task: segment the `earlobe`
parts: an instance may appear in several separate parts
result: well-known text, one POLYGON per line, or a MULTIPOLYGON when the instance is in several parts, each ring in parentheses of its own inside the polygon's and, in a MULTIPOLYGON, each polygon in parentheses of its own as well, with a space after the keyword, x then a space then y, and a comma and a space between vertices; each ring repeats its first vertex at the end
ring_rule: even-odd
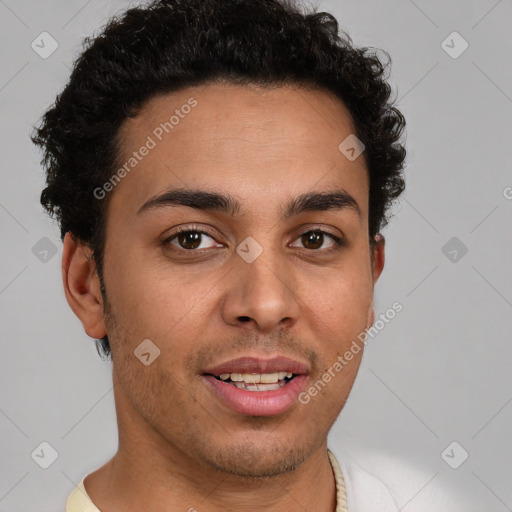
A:
POLYGON ((74 239, 70 232, 65 234, 62 261, 62 275, 65 295, 68 303, 73 311, 82 323, 85 331, 90 337, 98 339, 106 336, 106 327, 104 319, 103 302, 100 289, 100 282, 96 270, 96 264, 92 256, 92 250, 86 245, 74 239))

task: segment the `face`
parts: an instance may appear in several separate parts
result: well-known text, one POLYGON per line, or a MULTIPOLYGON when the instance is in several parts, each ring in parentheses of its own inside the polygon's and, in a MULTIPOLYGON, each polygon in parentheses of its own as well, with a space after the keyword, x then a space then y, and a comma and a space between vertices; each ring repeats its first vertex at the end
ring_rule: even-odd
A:
POLYGON ((108 302, 105 326, 112 347, 115 394, 121 444, 130 442, 219 471, 245 476, 275 475, 293 469, 326 441, 326 436, 345 403, 359 367, 362 349, 305 403, 297 397, 316 383, 372 322, 373 286, 383 266, 383 247, 370 248, 368 229, 368 179, 364 155, 352 161, 341 153, 337 146, 356 130, 346 106, 327 93, 288 86, 271 90, 220 84, 192 88, 150 99, 136 117, 125 121, 120 131, 120 166, 129 163, 119 183, 110 190, 104 258, 104 280, 108 302), (236 380, 243 374, 265 374, 269 383, 259 387, 236 380), (328 201, 315 199, 315 194, 336 194, 328 201), (171 127, 163 124, 176 114, 171 127), (137 162, 129 160, 137 150, 137 162), (213 194, 229 197, 231 203, 213 194))

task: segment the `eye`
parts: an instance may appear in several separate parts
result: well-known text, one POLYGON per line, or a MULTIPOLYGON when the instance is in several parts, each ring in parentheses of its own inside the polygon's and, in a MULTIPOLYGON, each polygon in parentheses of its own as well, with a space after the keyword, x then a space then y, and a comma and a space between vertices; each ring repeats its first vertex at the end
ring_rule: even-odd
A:
MULTIPOLYGON (((206 250, 218 247, 224 247, 223 244, 219 244, 210 234, 203 230, 199 229, 191 229, 190 227, 180 229, 170 237, 163 241, 163 245, 172 245, 179 251, 193 251, 206 250), (210 242, 208 245, 208 238, 210 242)), ((314 229, 305 232, 298 237, 302 245, 298 247, 313 251, 329 252, 341 248, 344 244, 342 239, 332 234, 320 229, 314 229), (325 244, 330 238, 331 244, 325 248, 325 244)))
POLYGON ((325 240, 325 235, 334 242, 327 248, 323 247, 328 251, 334 249, 334 250, 344 245, 343 240, 335 235, 319 229, 315 229, 303 233, 298 239, 303 244, 303 248, 311 250, 316 250, 321 249, 324 244, 325 240))
POLYGON ((184 250, 209 249, 218 246, 222 247, 222 245, 217 243, 209 234, 201 230, 184 229, 180 231, 164 241, 164 244, 169 244, 184 250), (211 239, 214 243, 210 245, 203 245, 204 238, 211 239))

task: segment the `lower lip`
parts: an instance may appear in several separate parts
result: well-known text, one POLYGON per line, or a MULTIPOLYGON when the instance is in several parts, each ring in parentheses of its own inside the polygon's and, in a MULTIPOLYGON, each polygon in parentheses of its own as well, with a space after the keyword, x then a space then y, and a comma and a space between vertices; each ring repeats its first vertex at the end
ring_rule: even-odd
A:
POLYGON ((305 387, 308 375, 298 375, 282 387, 280 389, 268 391, 249 391, 240 389, 233 385, 219 380, 210 375, 203 375, 203 378, 208 382, 210 387, 219 398, 231 409, 240 414, 256 416, 269 416, 281 414, 291 407, 296 401, 298 396, 305 387))

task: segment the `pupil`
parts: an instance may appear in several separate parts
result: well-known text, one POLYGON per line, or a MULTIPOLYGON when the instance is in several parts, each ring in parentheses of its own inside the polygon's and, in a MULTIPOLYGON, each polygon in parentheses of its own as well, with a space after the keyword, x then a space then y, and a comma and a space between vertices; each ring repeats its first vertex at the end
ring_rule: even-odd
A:
POLYGON ((200 243, 201 234, 196 231, 191 231, 189 232, 181 233, 178 238, 180 245, 186 249, 194 249, 198 247, 200 243))
POLYGON ((314 248, 315 249, 321 247, 323 242, 323 234, 318 232, 312 231, 311 232, 305 233, 302 237, 302 243, 307 247, 309 243, 315 247, 308 247, 310 248, 314 248))

